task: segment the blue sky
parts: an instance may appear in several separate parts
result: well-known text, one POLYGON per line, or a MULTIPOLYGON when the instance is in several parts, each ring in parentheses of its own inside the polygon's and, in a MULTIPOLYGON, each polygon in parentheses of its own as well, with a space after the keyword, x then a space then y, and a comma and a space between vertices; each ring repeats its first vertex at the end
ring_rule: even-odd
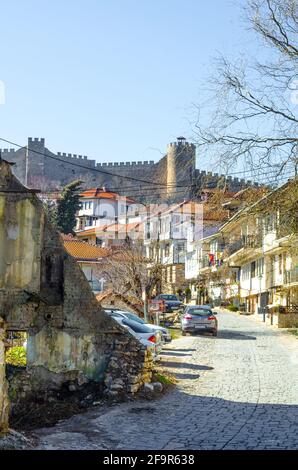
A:
MULTIPOLYGON (((195 117, 191 104, 198 101, 201 88, 212 69, 212 61, 217 54, 222 53, 236 57, 241 51, 253 55, 257 46, 251 34, 247 32, 241 18, 241 0, 67 0, 60 1, 28 0, 3 0, 1 4, 0 55, 0 79, 5 85, 6 95, 5 104, 0 105, 0 136, 24 145, 28 136, 46 138, 46 144, 51 150, 87 155, 103 162, 110 161, 158 160, 169 142, 179 135, 191 136, 190 120, 195 117)), ((198 156, 198 167, 208 168, 207 158, 198 156)))

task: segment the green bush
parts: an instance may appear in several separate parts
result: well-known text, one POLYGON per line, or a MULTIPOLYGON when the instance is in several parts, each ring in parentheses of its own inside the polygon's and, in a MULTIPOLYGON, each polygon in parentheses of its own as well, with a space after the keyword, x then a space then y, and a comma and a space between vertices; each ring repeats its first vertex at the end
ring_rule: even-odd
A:
POLYGON ((22 346, 17 346, 10 348, 6 353, 6 363, 15 366, 26 366, 26 349, 22 346))
POLYGON ((232 304, 228 305, 226 308, 230 311, 235 312, 239 310, 239 309, 236 305, 232 304))

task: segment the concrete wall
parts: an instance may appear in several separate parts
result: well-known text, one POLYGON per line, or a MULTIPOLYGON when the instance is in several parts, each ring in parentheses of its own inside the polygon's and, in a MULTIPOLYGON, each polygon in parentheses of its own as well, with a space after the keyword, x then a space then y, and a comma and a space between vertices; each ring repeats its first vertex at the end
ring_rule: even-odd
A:
POLYGON ((39 291, 40 285, 41 218, 41 214, 36 211, 30 199, 17 197, 12 194, 2 194, 0 197, 0 289, 6 288, 17 289, 26 289, 35 292, 39 291))

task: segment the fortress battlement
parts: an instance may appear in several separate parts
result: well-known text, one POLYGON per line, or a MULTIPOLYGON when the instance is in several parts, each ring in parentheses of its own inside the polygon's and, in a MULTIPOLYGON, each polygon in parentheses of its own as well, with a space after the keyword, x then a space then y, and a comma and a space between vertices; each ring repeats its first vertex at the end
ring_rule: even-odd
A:
POLYGON ((117 168, 121 167, 125 167, 125 168, 133 166, 134 168, 138 166, 145 167, 153 166, 156 163, 153 161, 138 161, 136 162, 117 162, 101 163, 97 163, 97 165, 95 165, 99 168, 106 167, 117 167, 117 168))
POLYGON ((45 143, 45 138, 36 138, 28 137, 28 144, 33 143, 39 143, 44 145, 45 143))
POLYGON ((168 144, 168 147, 184 147, 194 149, 196 148, 195 144, 190 143, 186 141, 183 141, 179 142, 172 142, 168 144))
POLYGON ((227 175, 209 172, 198 170, 196 170, 196 172, 199 177, 208 179, 213 180, 221 180, 219 179, 226 181, 231 185, 247 186, 253 186, 258 187, 260 183, 254 182, 250 180, 241 179, 237 177, 234 177, 227 175))
POLYGON ((121 168, 134 167, 132 168, 141 167, 149 167, 154 165, 156 163, 153 161, 145 161, 123 162, 96 162, 96 160, 90 159, 86 156, 74 154, 57 152, 57 157, 60 159, 70 163, 74 161, 77 163, 81 163, 85 166, 87 166, 90 168, 121 168))
POLYGON ((6 154, 10 154, 10 155, 15 153, 17 151, 13 148, 8 148, 10 149, 4 148, 5 149, 0 149, 0 152, 3 158, 6 154))

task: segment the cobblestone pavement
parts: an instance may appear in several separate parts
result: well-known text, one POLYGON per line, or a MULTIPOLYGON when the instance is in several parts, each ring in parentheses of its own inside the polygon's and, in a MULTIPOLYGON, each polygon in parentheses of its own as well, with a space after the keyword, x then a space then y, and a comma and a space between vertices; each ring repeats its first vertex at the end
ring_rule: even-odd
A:
POLYGON ((215 338, 208 335, 183 337, 170 343, 163 355, 163 361, 179 380, 177 388, 156 401, 135 401, 114 406, 107 410, 94 409, 82 415, 78 415, 51 428, 38 430, 36 434, 40 440, 39 449, 176 449, 298 449, 298 341, 294 336, 263 324, 252 318, 231 313, 218 313, 219 335, 215 338))

